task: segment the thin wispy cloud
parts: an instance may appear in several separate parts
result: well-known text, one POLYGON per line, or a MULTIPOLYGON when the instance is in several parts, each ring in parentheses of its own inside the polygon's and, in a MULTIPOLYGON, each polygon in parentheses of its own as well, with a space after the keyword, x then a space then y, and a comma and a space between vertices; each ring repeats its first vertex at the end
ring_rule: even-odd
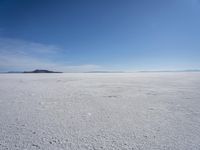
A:
POLYGON ((63 51, 63 49, 57 46, 53 45, 47 45, 39 43, 26 41, 25 40, 6 38, 0 38, 0 70, 7 71, 14 70, 14 71, 18 70, 21 71, 25 70, 42 69, 47 69, 59 71, 70 72, 79 72, 90 71, 95 70, 101 68, 100 66, 92 64, 91 64, 69 65, 69 61, 58 61, 60 60, 53 61, 52 59, 48 59, 61 54, 63 51))
POLYGON ((0 38, 0 44, 1 52, 8 53, 19 53, 23 54, 36 53, 55 53, 61 51, 62 51, 62 49, 54 45, 47 45, 39 43, 26 41, 24 40, 17 39, 5 38, 0 38))

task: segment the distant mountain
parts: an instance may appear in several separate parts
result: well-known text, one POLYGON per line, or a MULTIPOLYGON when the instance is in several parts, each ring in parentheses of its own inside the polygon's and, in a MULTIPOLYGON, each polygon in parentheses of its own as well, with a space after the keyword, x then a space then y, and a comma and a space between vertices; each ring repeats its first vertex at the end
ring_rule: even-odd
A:
POLYGON ((165 70, 155 71, 157 70, 153 71, 138 71, 141 72, 145 72, 143 73, 148 72, 146 73, 151 72, 149 73, 154 72, 200 72, 200 69, 193 69, 189 70, 165 70))
POLYGON ((23 73, 19 71, 8 71, 10 72, 5 72, 8 73, 23 73))
POLYGON ((25 71, 22 73, 61 73, 63 72, 58 72, 46 70, 41 70, 37 69, 33 71, 25 71))
POLYGON ((200 72, 200 69, 192 69, 190 70, 183 70, 186 72, 200 72))

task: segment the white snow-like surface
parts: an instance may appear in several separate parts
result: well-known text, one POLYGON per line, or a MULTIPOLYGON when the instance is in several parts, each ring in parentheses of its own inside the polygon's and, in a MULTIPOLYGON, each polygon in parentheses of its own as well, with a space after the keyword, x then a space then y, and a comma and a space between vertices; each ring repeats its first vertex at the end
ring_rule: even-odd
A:
POLYGON ((127 150, 200 150, 200 73, 129 73, 97 74, 93 73, 89 74, 67 74, 0 74, 0 150, 80 150, 127 150))

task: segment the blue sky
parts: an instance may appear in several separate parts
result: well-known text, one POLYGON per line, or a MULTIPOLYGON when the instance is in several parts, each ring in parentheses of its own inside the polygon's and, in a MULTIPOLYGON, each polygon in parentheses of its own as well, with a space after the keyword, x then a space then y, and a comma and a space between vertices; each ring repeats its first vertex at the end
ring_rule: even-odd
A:
POLYGON ((43 69, 49 69, 70 72, 78 72, 98 70, 119 70, 126 71, 149 70, 171 70, 194 69, 200 69, 200 0, 96 0, 0 0, 0 71, 43 69))

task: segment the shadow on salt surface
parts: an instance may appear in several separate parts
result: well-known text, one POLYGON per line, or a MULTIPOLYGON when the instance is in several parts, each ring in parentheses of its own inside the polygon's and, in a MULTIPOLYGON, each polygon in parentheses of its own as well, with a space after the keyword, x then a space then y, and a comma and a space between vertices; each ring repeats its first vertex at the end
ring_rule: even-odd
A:
POLYGON ((102 96, 104 97, 113 98, 117 98, 119 96, 113 95, 109 95, 107 96, 102 96))
POLYGON ((59 104, 58 103, 57 101, 41 101, 40 103, 39 101, 39 105, 43 108, 47 108, 54 107, 59 104))

